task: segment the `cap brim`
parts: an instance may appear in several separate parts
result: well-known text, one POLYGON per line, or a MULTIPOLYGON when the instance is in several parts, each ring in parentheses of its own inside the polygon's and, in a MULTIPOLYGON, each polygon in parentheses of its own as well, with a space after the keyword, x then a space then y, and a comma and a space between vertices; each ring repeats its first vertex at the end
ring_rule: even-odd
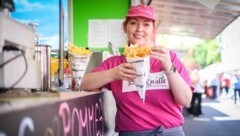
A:
POLYGON ((151 18, 151 17, 139 14, 131 14, 133 15, 128 15, 125 17, 142 17, 155 21, 156 19, 155 18, 151 18))

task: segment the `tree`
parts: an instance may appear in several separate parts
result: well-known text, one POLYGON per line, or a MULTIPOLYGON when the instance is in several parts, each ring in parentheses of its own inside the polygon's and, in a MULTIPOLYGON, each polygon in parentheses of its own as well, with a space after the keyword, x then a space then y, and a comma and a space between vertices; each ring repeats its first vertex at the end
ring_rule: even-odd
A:
POLYGON ((204 40, 195 46, 193 46, 192 53, 193 57, 197 64, 198 64, 203 68, 209 65, 214 63, 219 62, 221 61, 220 44, 217 40, 204 40))

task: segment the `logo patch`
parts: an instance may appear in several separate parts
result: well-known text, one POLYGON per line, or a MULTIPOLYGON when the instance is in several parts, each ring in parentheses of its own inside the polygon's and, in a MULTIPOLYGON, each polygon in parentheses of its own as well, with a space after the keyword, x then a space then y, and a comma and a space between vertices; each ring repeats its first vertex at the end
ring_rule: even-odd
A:
MULTIPOLYGON (((155 73, 149 73, 148 78, 146 82, 146 89, 149 90, 159 90, 159 91, 163 90, 170 89, 170 88, 166 75, 165 76, 164 72, 159 72, 155 73)), ((123 81, 123 83, 122 92, 126 92, 137 91, 137 89, 134 83, 135 82, 123 81)))

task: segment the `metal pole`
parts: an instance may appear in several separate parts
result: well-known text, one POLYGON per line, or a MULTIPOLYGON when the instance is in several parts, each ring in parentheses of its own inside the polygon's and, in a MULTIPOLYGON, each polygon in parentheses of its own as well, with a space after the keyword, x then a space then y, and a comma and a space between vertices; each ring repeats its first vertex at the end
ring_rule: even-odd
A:
POLYGON ((58 70, 59 85, 60 87, 63 86, 64 75, 63 73, 64 57, 64 10, 62 4, 62 0, 59 0, 59 72, 58 70))

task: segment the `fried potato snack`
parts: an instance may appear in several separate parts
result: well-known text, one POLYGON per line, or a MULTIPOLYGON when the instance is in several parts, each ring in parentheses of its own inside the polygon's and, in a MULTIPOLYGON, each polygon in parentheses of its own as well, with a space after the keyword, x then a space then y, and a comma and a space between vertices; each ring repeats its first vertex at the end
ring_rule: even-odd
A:
POLYGON ((124 46, 124 50, 123 55, 124 53, 125 57, 130 58, 139 58, 149 56, 151 51, 151 47, 146 45, 146 46, 133 45, 131 44, 130 46, 126 45, 124 46))
POLYGON ((68 47, 68 52, 71 54, 79 55, 84 56, 90 55, 92 52, 91 51, 86 49, 82 47, 77 47, 77 46, 73 44, 69 44, 68 47))

